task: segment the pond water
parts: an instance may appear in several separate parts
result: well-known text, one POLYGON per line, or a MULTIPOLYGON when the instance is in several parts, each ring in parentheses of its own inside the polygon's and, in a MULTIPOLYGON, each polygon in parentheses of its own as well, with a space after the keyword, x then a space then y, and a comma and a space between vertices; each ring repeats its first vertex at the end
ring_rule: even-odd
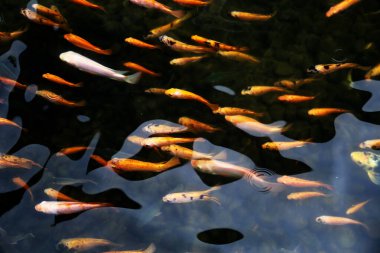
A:
POLYGON ((92 1, 104 7, 105 11, 84 6, 68 1, 50 1, 0 0, 0 32, 11 32, 26 28, 24 33, 12 40, 0 42, 0 77, 15 80, 28 88, 11 87, 0 79, 0 116, 16 123, 23 128, 0 124, 0 153, 29 159, 40 165, 29 169, 17 168, 1 163, 0 172, 0 252, 75 252, 58 243, 64 238, 97 238, 112 241, 114 245, 94 247, 84 252, 99 252, 144 249, 154 243, 157 252, 221 252, 311 252, 376 252, 380 247, 380 186, 370 179, 370 175, 377 175, 377 150, 359 147, 361 142, 380 138, 380 76, 364 80, 367 69, 380 64, 380 1, 363 0, 329 18, 324 15, 337 1, 322 0, 305 2, 300 0, 246 1, 213 0, 205 7, 184 7, 172 1, 161 1, 174 10, 183 10, 191 15, 181 26, 164 34, 189 44, 198 45, 189 38, 195 35, 250 49, 244 53, 257 57, 260 63, 229 59, 213 52, 200 61, 181 66, 170 65, 171 59, 204 54, 175 52, 155 38, 145 39, 150 30, 174 21, 174 17, 155 9, 147 9, 126 0, 92 1), (157 148, 148 148, 137 144, 131 139, 152 137, 143 129, 151 124, 179 127, 178 119, 185 116, 209 124, 221 130, 213 132, 187 132, 169 135, 177 137, 195 138, 193 142, 180 145, 212 156, 215 161, 256 172, 258 180, 265 180, 265 184, 224 174, 212 175, 193 167, 195 162, 183 159, 175 168, 161 172, 124 172, 101 165, 90 157, 97 155, 108 161, 114 158, 128 158, 149 162, 165 162, 173 157, 157 148), (214 114, 207 105, 194 100, 175 99, 164 94, 152 94, 144 91, 150 88, 177 88, 192 92, 221 107, 238 107, 262 113, 261 117, 249 116, 267 125, 284 127, 283 131, 271 132, 255 131, 243 124, 232 125, 223 115, 214 114), (144 74, 136 85, 87 73, 61 60, 60 53, 73 51, 112 69, 125 70, 124 62, 135 62, 157 73, 158 77, 144 74), (37 3, 49 7, 55 4, 66 19, 73 33, 104 49, 112 49, 112 55, 102 55, 75 46, 64 39, 65 30, 31 22, 19 10, 37 3), (34 207, 43 201, 54 201, 43 192, 50 187, 83 203, 110 203, 113 207, 104 207, 66 215, 45 214, 34 207), (242 95, 241 91, 250 86, 272 86, 280 80, 303 80, 309 78, 316 80, 284 92, 271 92, 260 96, 242 95), (213 185, 221 188, 209 193, 217 201, 196 201, 189 203, 163 203, 163 197, 170 193, 208 190, 213 185), (322 182, 332 187, 295 188, 276 181, 283 175, 322 182), (368 68, 344 69, 325 75, 306 71, 311 65, 354 63, 368 68), (38 94, 42 90, 49 90, 70 101, 85 101, 85 107, 70 107, 52 103, 38 94), (373 152, 375 161, 371 172, 354 162, 351 153, 357 151, 373 152), (268 21, 244 21, 230 17, 231 10, 274 15, 268 21), (265 142, 291 142, 297 140, 309 141, 301 147, 278 151, 262 148, 265 142), (317 222, 319 216, 349 217, 366 225, 351 224, 339 226, 317 222), (79 88, 56 84, 41 77, 46 73, 52 73, 75 83, 83 82, 79 88), (324 193, 325 197, 296 200, 287 199, 288 194, 302 191, 317 191, 324 193), (345 112, 319 117, 307 115, 310 108, 344 108, 345 112), (283 93, 316 97, 312 100, 300 103, 288 103, 277 100, 283 93), (138 48, 123 41, 129 36, 157 46, 157 49, 138 48), (74 146, 88 146, 87 150, 63 156, 58 153, 61 149, 74 146), (370 199, 363 208, 351 215, 345 214, 348 207, 370 199), (19 177, 28 184, 28 190, 13 181, 19 177))

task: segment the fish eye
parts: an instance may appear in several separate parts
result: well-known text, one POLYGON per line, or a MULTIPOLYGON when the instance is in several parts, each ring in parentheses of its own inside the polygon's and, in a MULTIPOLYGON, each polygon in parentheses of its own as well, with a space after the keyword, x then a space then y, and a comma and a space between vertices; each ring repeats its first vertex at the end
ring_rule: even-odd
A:
POLYGON ((317 217, 316 219, 316 223, 317 222, 321 223, 322 221, 323 220, 319 217, 317 217))

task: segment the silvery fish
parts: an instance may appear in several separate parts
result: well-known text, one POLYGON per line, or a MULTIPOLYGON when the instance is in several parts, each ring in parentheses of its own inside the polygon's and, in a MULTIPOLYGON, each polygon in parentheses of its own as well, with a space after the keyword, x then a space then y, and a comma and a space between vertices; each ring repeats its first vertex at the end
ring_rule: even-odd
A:
POLYGON ((376 185, 380 185, 380 172, 378 171, 378 167, 380 159, 380 155, 370 152, 369 152, 356 151, 351 153, 351 157, 353 161, 364 169, 368 175, 370 180, 376 185))
POLYGON ((61 60, 85 72, 109 78, 118 81, 123 81, 131 84, 135 84, 139 81, 141 76, 141 72, 136 73, 128 76, 124 75, 127 71, 118 71, 104 66, 84 56, 79 54, 72 51, 67 52, 63 53, 59 56, 61 60))

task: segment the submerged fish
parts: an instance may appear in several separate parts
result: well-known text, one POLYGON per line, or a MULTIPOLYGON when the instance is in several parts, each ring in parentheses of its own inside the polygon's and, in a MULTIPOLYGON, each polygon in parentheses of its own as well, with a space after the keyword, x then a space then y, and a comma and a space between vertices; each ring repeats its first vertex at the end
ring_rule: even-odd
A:
POLYGON ((152 135, 159 134, 166 134, 181 133, 189 131, 187 130, 189 129, 185 126, 172 126, 161 124, 160 124, 151 123, 145 126, 144 126, 142 130, 152 135))
POLYGON ((369 230, 369 229, 367 225, 359 221, 348 218, 343 217, 331 216, 320 216, 315 219, 316 221, 316 222, 329 225, 344 225, 353 224, 363 226, 368 232, 369 230))
POLYGON ((282 102, 293 103, 297 103, 309 101, 313 100, 316 97, 314 96, 310 96, 292 95, 282 95, 278 97, 277 96, 277 100, 281 101, 282 102))
POLYGON ((28 191, 28 192, 30 196, 32 201, 34 201, 34 199, 33 194, 29 186, 22 178, 18 177, 14 177, 13 179, 12 177, 12 182, 17 185, 23 188, 27 191, 28 191))
POLYGON ((344 10, 345 10, 355 4, 356 4, 360 2, 360 0, 344 0, 340 2, 339 3, 334 5, 327 11, 325 15, 326 17, 330 17, 344 10))
POLYGON ((20 129, 24 129, 16 123, 12 121, 5 118, 0 117, 0 126, 12 126, 20 129))
POLYGON ((248 86, 247 88, 241 91, 241 94, 244 95, 253 95, 257 96, 266 94, 272 92, 289 92, 289 91, 285 89, 280 87, 268 86, 248 86))
POLYGON ((21 14, 27 18, 31 21, 38 24, 52 27, 56 29, 60 28, 67 31, 71 31, 70 30, 66 25, 52 20, 40 15, 37 13, 31 10, 27 9, 21 9, 21 14))
POLYGON ((16 156, 12 155, 4 154, 0 154, 0 169, 3 168, 17 168, 30 169, 33 167, 43 168, 41 165, 29 159, 16 156))
POLYGON ((210 103, 209 101, 202 97, 196 94, 185 90, 174 88, 170 88, 165 91, 165 95, 166 95, 172 98, 178 99, 195 100, 206 105, 207 106, 213 111, 218 109, 219 107, 219 105, 210 103))
POLYGON ((103 239, 91 238, 69 238, 67 239, 62 239, 57 245, 57 246, 62 245, 68 249, 68 250, 83 251, 102 246, 120 246, 108 240, 103 239))
POLYGON ((180 18, 176 19, 173 21, 165 25, 152 29, 147 36, 145 36, 146 39, 155 38, 165 34, 171 30, 173 30, 177 28, 182 25, 184 21, 190 18, 192 14, 191 13, 187 13, 187 14, 180 18))
POLYGON ((178 123, 186 127, 191 131, 196 132, 205 132, 212 133, 218 131, 222 131, 222 129, 218 128, 215 127, 205 123, 192 119, 188 117, 180 117, 178 121, 178 123))
POLYGON ((313 108, 309 110, 308 111, 308 115, 312 116, 321 117, 330 115, 334 114, 338 114, 343 113, 350 112, 349 110, 340 108, 313 108))
POLYGON ((235 11, 231 11, 230 14, 233 17, 241 20, 248 21, 266 21, 273 17, 275 14, 276 13, 267 15, 265 14, 260 14, 247 12, 235 11))
POLYGON ((151 49, 155 49, 159 48, 159 46, 150 44, 134 38, 130 37, 129 37, 124 40, 124 41, 131 45, 142 48, 151 49))
POLYGON ((40 4, 32 4, 32 8, 38 13, 55 18, 60 16, 61 14, 57 11, 55 9, 49 8, 40 4))
POLYGON ((157 77, 161 76, 161 74, 154 72, 138 64, 131 62, 127 62, 123 63, 124 66, 131 69, 142 72, 143 73, 145 73, 149 75, 157 77))
POLYGON ((50 81, 60 84, 65 85, 71 87, 81 87, 82 85, 82 83, 73 83, 66 80, 60 77, 49 73, 46 73, 42 75, 42 77, 50 81))
POLYGON ((58 156, 62 156, 67 155, 84 151, 93 149, 92 147, 82 146, 72 146, 74 147, 63 148, 58 152, 55 154, 58 156))
POLYGON ((70 214, 81 212, 92 209, 104 207, 110 207, 113 205, 109 203, 89 203, 74 201, 42 201, 42 202, 36 205, 35 208, 36 211, 41 212, 47 214, 61 215, 70 214))
POLYGON ((59 95, 47 90, 39 90, 35 92, 37 93, 36 94, 51 102, 55 104, 67 106, 72 107, 82 107, 86 105, 85 101, 76 102, 67 100, 62 97, 59 95))
POLYGON ((180 160, 176 157, 172 157, 169 161, 166 162, 156 163, 141 161, 133 159, 119 158, 114 158, 109 161, 107 165, 108 166, 114 169, 125 171, 136 171, 155 172, 159 173, 172 168, 180 164, 180 160))
POLYGON ((211 2, 199 0, 172 0, 175 2, 179 4, 180 5, 191 7, 195 7, 196 5, 196 7, 205 6, 209 5, 211 2))
POLYGON ((379 75, 380 75, 380 63, 378 64, 372 68, 365 74, 364 78, 366 79, 370 79, 379 75))
POLYGON ((219 190, 220 188, 218 185, 207 190, 202 191, 182 192, 171 193, 166 195, 162 198, 163 202, 174 203, 187 203, 197 201, 212 201, 220 205, 220 200, 216 197, 210 196, 209 193, 213 191, 219 190))
POLYGON ((184 57, 172 59, 169 63, 172 65, 181 66, 188 65, 186 64, 197 62, 206 57, 209 57, 206 55, 201 55, 203 56, 184 57))
POLYGON ((300 87, 305 84, 308 84, 314 82, 321 79, 317 78, 304 78, 306 79, 296 80, 281 80, 274 83, 275 86, 280 86, 291 89, 295 89, 300 87))
POLYGON ((63 61, 85 72, 109 78, 117 81, 126 82, 131 84, 135 84, 139 81, 141 76, 141 72, 136 73, 128 76, 125 76, 126 71, 118 71, 104 66, 90 59, 72 51, 69 51, 64 53, 60 54, 59 58, 63 61))
POLYGON ((54 179, 53 184, 64 186, 67 185, 72 185, 79 184, 92 183, 96 185, 97 183, 94 181, 87 179, 79 179, 69 178, 57 177, 53 177, 54 179))
POLYGON ((324 75, 338 71, 344 69, 349 69, 354 68, 366 71, 367 69, 368 71, 369 67, 361 66, 359 64, 353 63, 335 63, 333 64, 320 64, 313 66, 307 69, 307 72, 312 73, 318 73, 324 75))
POLYGON ((300 200, 317 197, 327 197, 328 195, 324 193, 320 192, 312 191, 310 192, 294 192, 287 195, 287 199, 292 200, 300 200))
POLYGON ((198 152, 194 150, 180 146, 175 144, 171 144, 171 145, 162 146, 161 149, 162 150, 166 152, 168 152, 172 155, 178 157, 182 159, 190 160, 205 159, 211 159, 215 157, 213 156, 215 155, 198 152))
POLYGON ((157 94, 165 94, 166 89, 158 88, 148 88, 150 89, 146 89, 144 92, 148 93, 157 94))
POLYGON ((101 252, 104 253, 154 253, 156 250, 156 248, 154 244, 153 243, 149 245, 146 249, 142 250, 131 250, 115 251, 111 251, 101 252))
POLYGON ((277 177, 277 182, 288 186, 297 187, 321 187, 325 188, 329 190, 333 190, 333 187, 327 184, 317 181, 313 181, 299 178, 287 176, 282 176, 278 178, 277 177))
POLYGON ((107 160, 106 160, 102 157, 98 155, 93 154, 89 157, 98 163, 103 166, 107 166, 107 160))
POLYGON ((260 146, 264 149, 279 151, 280 150, 288 150, 290 149, 302 147, 306 145, 306 144, 310 144, 313 142, 307 141, 289 141, 285 142, 267 142, 261 145, 263 146, 260 146))
POLYGON ((347 215, 351 215, 351 214, 355 213, 364 207, 370 200, 365 200, 367 201, 364 201, 352 206, 353 207, 348 208, 346 212, 347 215))
POLYGON ((0 83, 13 87, 15 87, 20 88, 25 90, 28 86, 20 83, 15 80, 5 77, 0 76, 0 83))
POLYGON ((69 0, 70 2, 80 5, 87 7, 101 10, 105 12, 105 8, 104 7, 90 2, 86 0, 69 0))
POLYGON ((214 114, 227 115, 252 115, 258 117, 262 117, 263 115, 263 113, 259 113, 251 110, 241 108, 233 107, 219 107, 218 109, 213 111, 214 114))
POLYGON ((359 147, 364 149, 365 148, 369 148, 377 150, 380 149, 380 139, 374 139, 370 140, 367 140, 359 144, 359 147))
POLYGON ((44 190, 44 193, 51 198, 58 200, 64 201, 77 202, 79 201, 77 200, 72 198, 52 188, 48 188, 44 190))
POLYGON ((151 8, 159 10, 164 13, 169 14, 175 17, 180 18, 184 16, 185 14, 185 12, 181 10, 173 10, 171 9, 167 6, 154 0, 131 0, 129 1, 137 5, 147 8, 151 8))
POLYGON ((146 138, 141 140, 139 145, 150 148, 154 148, 164 146, 173 144, 186 143, 190 143, 196 141, 197 138, 190 138, 172 137, 149 137, 151 138, 146 138))
POLYGON ((377 185, 380 185, 380 172, 377 172, 380 159, 380 155, 371 152, 367 152, 357 151, 351 153, 351 159, 357 164, 365 170, 368 176, 371 181, 372 182, 377 185))
POLYGON ((212 53, 216 51, 214 49, 200 46, 198 46, 187 44, 165 35, 161 35, 159 38, 160 41, 175 51, 180 52, 202 53, 212 53))
POLYGON ((194 41, 200 44, 203 44, 208 46, 216 50, 233 51, 246 51, 249 49, 246 47, 241 47, 233 46, 222 43, 221 42, 205 38, 197 35, 194 35, 190 37, 194 41))
POLYGON ((233 60, 240 61, 245 61, 257 64, 258 63, 260 63, 260 60, 253 56, 248 54, 236 51, 227 51, 219 50, 218 52, 217 50, 217 55, 233 60))
POLYGON ((19 37, 28 30, 25 28, 23 29, 11 32, 0 32, 0 43, 5 43, 13 40, 19 37))
POLYGON ((67 41, 80 48, 94 52, 104 55, 110 55, 112 54, 112 50, 110 49, 102 49, 92 44, 88 41, 74 34, 70 33, 71 34, 65 34, 64 37, 67 41))

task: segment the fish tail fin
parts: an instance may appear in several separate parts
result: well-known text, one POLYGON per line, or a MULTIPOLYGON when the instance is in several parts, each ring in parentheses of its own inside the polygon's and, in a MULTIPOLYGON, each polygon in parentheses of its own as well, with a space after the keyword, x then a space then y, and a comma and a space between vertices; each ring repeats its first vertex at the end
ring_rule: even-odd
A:
POLYGON ((219 107, 219 105, 217 104, 208 103, 207 106, 213 111, 217 110, 219 107))
POLYGON ((86 105, 86 101, 84 100, 74 103, 74 106, 77 107, 82 107, 86 105))
POLYGON ((249 48, 247 47, 238 47, 237 51, 244 52, 249 51, 249 48))
POLYGON ((293 125, 294 124, 290 124, 286 125, 286 126, 282 128, 281 132, 283 133, 289 131, 289 130, 293 125))
POLYGON ((331 191, 335 190, 334 189, 331 185, 327 184, 322 184, 323 187, 331 191))
POLYGON ((184 12, 186 11, 180 10, 174 10, 169 13, 177 18, 181 18, 184 17, 186 13, 184 12))
POLYGON ((212 156, 212 159, 217 160, 225 160, 227 156, 227 152, 224 150, 212 156))
POLYGON ((99 5, 98 4, 96 8, 100 10, 101 10, 106 13, 107 12, 105 8, 105 7, 99 5))
POLYGON ((127 76, 126 77, 124 80, 126 82, 130 84, 135 84, 140 81, 141 75, 143 73, 139 72, 135 72, 137 73, 127 76))
POLYGON ((154 253, 156 249, 156 247, 154 243, 152 243, 142 252, 147 253, 154 253))
POLYGON ((205 194, 207 195, 204 195, 206 200, 207 200, 217 203, 219 205, 221 205, 221 203, 218 197, 212 196, 205 194))
POLYGON ((77 87, 82 87, 83 86, 83 82, 79 82, 74 85, 77 87))
POLYGON ((98 53, 105 55, 111 55, 112 54, 112 50, 110 49, 106 49, 102 50, 99 50, 98 53))

